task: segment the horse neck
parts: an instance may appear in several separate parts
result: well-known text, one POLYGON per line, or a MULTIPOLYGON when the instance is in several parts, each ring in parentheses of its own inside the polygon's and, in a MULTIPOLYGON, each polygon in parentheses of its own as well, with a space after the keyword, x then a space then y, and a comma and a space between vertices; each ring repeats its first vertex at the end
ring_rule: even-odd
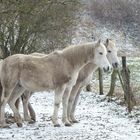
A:
POLYGON ((82 68, 85 69, 85 72, 90 73, 96 70, 98 67, 95 63, 91 62, 88 63, 82 68))
POLYGON ((79 75, 80 75, 80 79, 82 79, 89 76, 90 75, 98 68, 97 65, 91 62, 88 63, 84 66, 81 68, 79 75))
POLYGON ((90 46, 81 45, 83 46, 78 45, 80 46, 73 46, 69 48, 64 49, 63 54, 65 58, 69 61, 69 64, 70 62, 72 66, 78 69, 82 67, 84 65, 88 63, 93 56, 93 48, 94 47, 90 46))

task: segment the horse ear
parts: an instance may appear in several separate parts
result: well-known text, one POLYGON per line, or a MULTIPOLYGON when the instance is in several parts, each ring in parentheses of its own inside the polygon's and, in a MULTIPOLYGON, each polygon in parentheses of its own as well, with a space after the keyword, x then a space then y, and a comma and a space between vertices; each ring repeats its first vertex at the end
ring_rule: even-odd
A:
POLYGON ((96 44, 96 47, 99 47, 101 43, 101 39, 99 39, 96 44))
POLYGON ((106 45, 110 44, 109 43, 109 39, 106 40, 106 45))

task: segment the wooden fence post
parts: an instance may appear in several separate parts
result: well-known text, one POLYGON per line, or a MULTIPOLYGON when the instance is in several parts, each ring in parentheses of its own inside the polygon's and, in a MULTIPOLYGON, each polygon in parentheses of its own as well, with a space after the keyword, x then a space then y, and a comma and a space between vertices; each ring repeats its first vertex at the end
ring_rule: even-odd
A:
POLYGON ((91 92, 91 85, 89 83, 86 87, 86 91, 91 92))
POLYGON ((99 94, 102 95, 103 95, 103 72, 101 68, 98 69, 99 77, 99 94))
POLYGON ((124 55, 122 58, 122 69, 120 74, 120 70, 118 69, 114 69, 111 76, 111 82, 110 89, 107 95, 108 96, 112 96, 114 92, 116 80, 116 76, 118 75, 122 88, 124 92, 124 98, 126 102, 128 109, 129 113, 130 112, 132 111, 132 107, 136 104, 135 98, 134 98, 130 84, 130 72, 126 64, 126 58, 124 55))
POLYGON ((130 72, 126 65, 126 58, 124 55, 122 58, 122 69, 121 73, 123 82, 124 84, 123 83, 124 87, 124 97, 127 103, 128 107, 128 111, 131 112, 132 110, 132 104, 131 100, 132 96, 132 91, 130 85, 130 72))
POLYGON ((111 82, 110 89, 107 95, 108 96, 113 96, 114 91, 117 78, 117 74, 118 70, 117 69, 113 69, 113 71, 111 75, 111 82))

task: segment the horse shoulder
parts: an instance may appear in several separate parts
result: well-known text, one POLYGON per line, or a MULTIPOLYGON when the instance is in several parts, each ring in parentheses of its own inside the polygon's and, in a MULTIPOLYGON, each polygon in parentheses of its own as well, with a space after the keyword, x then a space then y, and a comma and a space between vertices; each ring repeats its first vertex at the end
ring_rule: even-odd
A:
POLYGON ((89 78, 91 77, 94 70, 97 66, 91 62, 82 67, 79 73, 77 81, 78 79, 79 83, 81 80, 81 82, 87 79, 91 79, 89 78))
POLYGON ((70 81, 71 77, 72 66, 69 63, 63 56, 61 51, 56 51, 52 53, 48 58, 48 60, 47 60, 50 65, 49 69, 53 69, 51 70, 52 72, 52 78, 55 85, 58 85, 68 83, 70 81))

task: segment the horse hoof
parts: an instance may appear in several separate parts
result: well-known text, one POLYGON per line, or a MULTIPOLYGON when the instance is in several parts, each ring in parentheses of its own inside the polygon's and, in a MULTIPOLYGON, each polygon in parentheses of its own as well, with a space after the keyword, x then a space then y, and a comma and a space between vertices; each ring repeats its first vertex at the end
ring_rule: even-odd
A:
POLYGON ((10 125, 6 124, 2 125, 0 125, 0 128, 10 128, 10 125))
POLYGON ((33 124, 37 121, 34 120, 31 120, 27 123, 32 124, 33 124))
POLYGON ((15 123, 15 119, 13 118, 7 118, 6 121, 7 124, 10 124, 15 123))
POLYGON ((18 128, 19 127, 22 127, 22 123, 17 123, 18 128))
POLYGON ((65 123, 65 126, 69 126, 68 127, 73 125, 70 123, 65 123))
POLYGON ((60 127, 60 124, 55 124, 54 127, 60 127))
POLYGON ((75 120, 71 121, 74 123, 79 123, 79 121, 75 120))
POLYGON ((2 127, 3 128, 10 128, 10 126, 8 124, 2 127))
POLYGON ((36 119, 35 118, 31 118, 32 121, 36 122, 36 119))

